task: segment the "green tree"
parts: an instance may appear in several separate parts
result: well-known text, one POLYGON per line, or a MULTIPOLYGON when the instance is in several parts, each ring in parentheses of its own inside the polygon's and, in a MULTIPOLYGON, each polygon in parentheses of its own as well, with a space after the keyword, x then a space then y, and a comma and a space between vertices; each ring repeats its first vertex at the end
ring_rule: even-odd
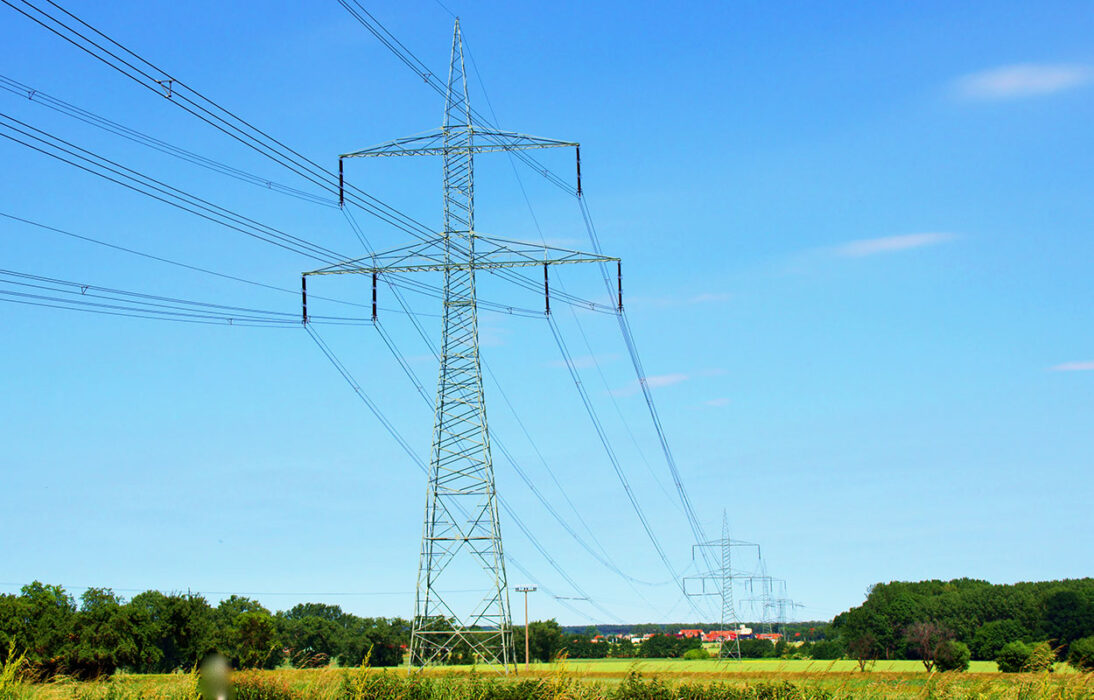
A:
POLYGON ((230 628, 234 621, 239 615, 250 612, 261 612, 269 615, 270 611, 254 599, 234 594, 218 603, 214 617, 219 628, 230 628))
POLYGON ((1091 636, 1076 640, 1071 643, 1068 658, 1068 663, 1077 670, 1085 672, 1090 672, 1094 671, 1094 636, 1091 636))
MULTIPOLYGON (((530 655, 532 659, 543 662, 553 661, 565 647, 562 630, 555 619, 543 621, 532 621, 528 627, 529 635, 530 655)), ((523 634, 515 634, 513 639, 523 641, 523 634)), ((518 654, 518 658, 523 658, 523 650, 518 654)))
POLYGON ((853 659, 857 661, 860 671, 864 672, 878 657, 881 652, 881 646, 871 631, 865 631, 853 635, 848 640, 845 636, 847 653, 853 659))
POLYGON ((910 648, 924 665, 928 672, 934 670, 940 649, 946 642, 952 639, 952 633, 937 622, 917 622, 908 626, 906 633, 906 639, 910 648))
MULTIPOLYGON (((345 633, 337 652, 339 663, 344 666, 359 666, 367 659, 369 666, 380 667, 396 666, 402 663, 405 645, 409 642, 410 626, 408 622, 399 618, 388 619, 382 618, 362 618, 347 614, 343 619, 345 626, 345 633)), ((456 651, 451 662, 471 662, 470 649, 464 648, 456 651)))
POLYGON ((347 624, 344 614, 336 620, 312 615, 290 618, 284 613, 278 613, 277 618, 280 637, 288 651, 290 662, 297 667, 317 667, 326 665, 343 650, 346 644, 347 624))
POLYGON ((348 615, 339 606, 335 605, 316 603, 302 603, 296 605, 291 609, 279 614, 288 619, 318 618, 334 622, 341 622, 348 615))
POLYGON ((1067 589, 1053 592, 1044 599, 1042 625, 1043 637, 1054 641, 1065 655, 1071 641, 1094 634, 1094 605, 1091 601, 1091 594, 1083 595, 1077 590, 1067 589))
POLYGON ((10 594, 0 594, 0 664, 7 663, 9 649, 13 649, 18 657, 26 648, 26 639, 22 629, 27 616, 24 608, 26 603, 19 596, 10 594))
MULTIPOLYGON (((565 649, 567 657, 573 659, 586 659, 605 658, 608 654, 610 649, 610 645, 604 641, 594 643, 588 635, 583 634, 565 635, 565 649)), ((518 660, 522 656, 518 652, 517 656, 518 660)))
POLYGON ((67 673, 80 678, 96 678, 113 674, 119 667, 138 668, 153 664, 159 659, 160 652, 151 642, 149 617, 139 610, 126 605, 109 589, 89 588, 81 597, 81 606, 74 622, 72 643, 68 650, 67 673))
POLYGON ((841 658, 844 652, 844 647, 840 641, 832 640, 820 640, 811 645, 809 652, 812 658, 818 660, 833 660, 841 658))
POLYGON ((240 613, 235 616, 221 643, 221 650, 229 659, 233 667, 244 669, 270 669, 276 667, 281 661, 281 647, 274 618, 264 609, 240 613))
POLYGON ((1031 646, 1029 655, 1021 670, 1025 672, 1051 672, 1056 659, 1056 654, 1049 642, 1043 641, 1031 646))
POLYGON ((967 645, 962 642, 953 640, 946 640, 939 645, 935 651, 935 666, 940 672, 955 671, 967 671, 970 665, 971 653, 967 645))
POLYGON ((630 639, 622 638, 618 638, 609 645, 607 656, 610 658, 635 658, 637 654, 637 648, 630 639))
POLYGON ((157 660, 137 669, 142 672, 168 672, 193 669, 204 657, 216 649, 217 644, 213 610, 202 596, 191 594, 174 594, 166 595, 158 591, 147 591, 134 597, 128 606, 147 615, 149 622, 149 640, 159 651, 157 660))
POLYGON ((679 655, 679 650, 674 637, 664 634, 655 634, 648 639, 641 642, 636 655, 643 658, 672 658, 679 655))
POLYGON ((37 581, 22 587, 18 609, 20 617, 16 622, 14 637, 16 648, 25 650, 27 660, 43 677, 51 677, 64 670, 66 658, 75 623, 77 609, 74 600, 59 586, 47 585, 37 581))
POLYGON ((741 658, 773 658, 777 655, 775 645, 770 640, 762 639, 743 639, 739 641, 741 658))
POLYGON ((1015 673, 1021 671, 1026 664, 1030 657, 1031 647, 1020 641, 1014 641, 1008 643, 1000 650, 995 659, 997 665, 1000 671, 1006 673, 1015 673))
POLYGON ((1026 633, 1024 626, 1019 621, 1012 619, 990 621, 981 627, 974 633, 970 648, 975 659, 980 660, 994 660, 1004 646, 1012 641, 1022 640, 1026 633))

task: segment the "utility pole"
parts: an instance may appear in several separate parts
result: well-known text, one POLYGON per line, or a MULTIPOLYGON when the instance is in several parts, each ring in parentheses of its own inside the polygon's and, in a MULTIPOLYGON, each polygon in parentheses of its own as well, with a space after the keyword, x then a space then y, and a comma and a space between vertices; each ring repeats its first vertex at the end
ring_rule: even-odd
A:
POLYGON ((524 594, 525 626, 524 625, 525 639, 525 670, 527 673, 530 669, 530 646, 528 604, 528 593, 538 590, 535 586, 516 587, 515 590, 524 594))
POLYGON ((509 600, 480 361, 475 274, 479 269, 504 273, 509 268, 544 267, 545 313, 550 314, 547 268, 555 264, 615 262, 621 278, 619 259, 481 235, 474 227, 473 156, 478 153, 579 146, 576 142, 553 140, 473 124, 468 92, 459 19, 455 22, 442 128, 425 134, 400 139, 339 156, 340 186, 344 158, 441 155, 443 162, 443 232, 417 243, 305 273, 309 275, 359 274, 369 276, 374 291, 378 277, 425 272, 443 273, 443 326, 425 514, 410 649, 411 667, 445 662, 455 653, 468 653, 483 663, 499 665, 509 673, 512 636, 509 600))

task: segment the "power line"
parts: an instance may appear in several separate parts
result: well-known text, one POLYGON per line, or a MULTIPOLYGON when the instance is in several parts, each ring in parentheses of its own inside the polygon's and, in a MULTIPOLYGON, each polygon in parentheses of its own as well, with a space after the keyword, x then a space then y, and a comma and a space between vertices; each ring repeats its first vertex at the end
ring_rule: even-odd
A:
MULTIPOLYGON (((13 0, 0 0, 39 25, 155 93, 168 99, 176 105, 239 142, 332 194, 338 193, 338 177, 268 134, 172 76, 51 0, 46 1, 76 22, 100 37, 129 58, 124 58, 91 38, 67 22, 27 0, 18 0, 23 7, 18 7, 13 0)), ((430 228, 353 186, 349 186, 346 201, 356 205, 392 225, 420 238, 430 233, 430 228)))
MULTIPOLYGON (((571 304, 570 311, 584 341, 586 347, 617 413, 645 465, 660 488, 664 491, 664 487, 654 473, 651 466, 645 456, 644 452, 639 446, 635 437, 621 411, 608 384, 600 363, 592 349, 587 336, 574 309, 571 304)), ((507 151, 514 175, 531 218, 541 240, 546 246, 546 240, 541 226, 519 172, 516 167, 513 157, 513 151, 507 151)), ((467 51, 473 69, 494 123, 500 123, 488 94, 486 87, 473 56, 470 46, 468 46, 467 51)), ((556 285, 565 288, 560 280, 556 285)), ((561 491, 561 485, 555 480, 561 491)), ((552 471, 551 476, 555 478, 552 471)), ((635 579, 628 579, 640 582, 635 579)), ((613 313, 617 310, 613 309, 613 313)))
MULTIPOLYGON (((606 552, 598 552, 582 538, 550 502, 493 430, 489 433, 492 441, 536 498, 567 533, 592 557, 611 571, 629 581, 650 585, 656 585, 631 576, 618 567, 606 552)), ((377 323, 376 328, 388 349, 393 355, 425 404, 432 408, 433 404, 419 378, 381 325, 377 323)), ((580 513, 566 494, 536 445, 532 443, 543 464, 576 514, 581 518, 580 513)), ((505 401, 518 422, 523 428, 523 423, 506 396, 505 401)), ((531 437, 525 432, 530 442, 531 437)))
MULTIPOLYGON (((339 0, 340 4, 403 63, 420 77, 429 87, 443 97, 446 92, 446 85, 411 51, 403 44, 357 0, 339 0)), ((535 158, 525 152, 505 149, 558 187, 568 193, 576 195, 577 189, 538 162, 535 158)), ((470 106, 469 111, 477 123, 497 128, 495 124, 488 119, 478 110, 470 106)))
POLYGON ((338 207, 337 201, 321 197, 271 180, 195 153, 121 124, 26 85, 6 76, 0 75, 0 88, 25 98, 29 101, 48 108, 131 141, 207 169, 262 188, 328 207, 338 207))
MULTIPOLYGON (((500 383, 495 380, 495 385, 504 401, 550 476, 577 517, 600 548, 602 554, 597 552, 578 535, 541 492, 501 441, 491 432, 492 438, 517 473, 541 503, 582 548, 610 570, 629 581, 652 585, 626 574, 611 559, 566 492, 543 456, 500 383)), ((432 402, 418 377, 394 342, 379 322, 374 325, 385 345, 395 358, 419 395, 428 406, 432 407, 432 402)), ((347 217, 364 248, 371 254, 373 248, 350 213, 346 212, 347 217)), ((434 357, 439 359, 434 345, 417 321, 411 317, 414 325, 423 341, 434 357)), ((391 288, 402 308, 408 310, 397 288, 391 288)), ((484 370, 493 378, 493 373, 483 361, 484 370)))
MULTIPOLYGON (((643 449, 639 445, 637 439, 629 423, 624 416, 616 398, 609 385, 600 362, 597 358, 586 333, 572 305, 570 311, 590 357, 610 399, 614 409, 644 465, 662 492, 668 497, 668 492, 654 471, 643 449)), ((531 219, 541 240, 546 244, 546 240, 542 228, 513 157, 513 152, 507 152, 509 162, 531 219)), ((475 61, 472 50, 468 44, 467 51, 473 69, 494 123, 500 122, 489 96, 485 83, 475 61)), ((556 286, 566 290, 560 279, 556 286)), ((618 311, 612 308, 612 313, 618 311)))
MULTIPOLYGON (((265 283, 166 258, 68 231, 1 211, 0 217, 59 234, 65 236, 143 258, 224 279, 262 288, 289 294, 299 299, 300 289, 291 289, 265 283)), ((312 298, 360 308, 371 308, 370 305, 314 294, 310 294, 312 298)), ((404 309, 404 313, 423 316, 436 316, 436 314, 427 314, 404 309)), ((396 310, 379 307, 383 310, 392 312, 396 310)))
MULTIPOLYGON (((659 557, 674 581, 683 589, 683 583, 665 552, 638 500, 618 459, 588 395, 578 376, 571 356, 553 318, 548 317, 550 328, 588 414, 600 439, 602 445, 647 536, 653 545, 659 557)), ((693 602, 690 602, 696 613, 701 614, 693 602)))
POLYGON ((345 257, 298 237, 260 223, 132 169, 62 139, 0 112, 0 119, 14 124, 0 122, 0 128, 20 134, 23 138, 0 132, 0 136, 137 192, 260 240, 322 262, 338 261, 345 257))
MULTIPOLYGON (((375 401, 371 399, 329 346, 310 324, 305 324, 305 328, 318 347, 362 401, 380 422, 404 452, 419 469, 428 474, 428 467, 386 416, 375 401)), ((582 597, 610 617, 616 618, 582 591, 569 575, 565 573, 553 558, 548 555, 539 541, 523 523, 516 513, 502 502, 509 516, 527 536, 532 544, 547 560, 558 573, 580 593, 582 597)), ((528 570, 516 563, 511 554, 505 554, 506 560, 515 564, 534 582, 555 598, 560 599, 540 582, 531 576, 528 570)))
MULTIPOLYGON (((92 310, 115 315, 129 315, 138 314, 148 318, 160 318, 168 320, 217 321, 239 325, 295 326, 299 323, 294 314, 283 312, 202 302, 105 287, 10 270, 0 269, 0 284, 40 291, 36 292, 21 292, 0 288, 0 295, 7 297, 6 301, 28 303, 33 305, 92 310), (43 291, 67 296, 54 296, 39 293, 43 291)), ((319 317, 320 322, 336 324, 351 324, 362 325, 371 321, 365 319, 338 317, 319 317)))
MULTIPOLYGON (((285 167, 332 194, 343 192, 347 203, 357 206, 395 227, 423 241, 434 235, 431 228, 349 183, 342 183, 340 178, 257 127, 198 92, 51 0, 46 2, 117 49, 117 53, 91 38, 68 22, 28 0, 0 0, 24 16, 152 91, 168 99, 188 112, 234 139, 285 167)), ((539 289, 535 282, 516 274, 508 273, 503 276, 531 290, 539 289)), ((574 303, 597 311, 597 305, 587 300, 564 299, 568 303, 574 303)), ((494 310, 514 312, 505 307, 494 310)))
MULTIPOLYGON (((405 64, 421 76, 428 85, 441 95, 447 95, 447 89, 422 62, 400 42, 356 0, 339 0, 340 4, 405 64)), ((603 429, 578 379, 553 319, 549 319, 557 341, 567 358, 568 365, 596 428, 609 455, 646 530, 659 554, 671 573, 673 569, 664 552, 645 519, 618 465, 603 429)), ((509 153, 521 158, 549 180, 564 190, 580 197, 580 188, 570 188, 566 183, 522 152, 505 149, 509 153)), ((490 125, 492 123, 468 105, 468 112, 476 117, 479 122, 490 125)), ((690 508, 690 504, 685 501, 685 509, 690 508)), ((679 578, 673 573, 674 580, 679 578)))

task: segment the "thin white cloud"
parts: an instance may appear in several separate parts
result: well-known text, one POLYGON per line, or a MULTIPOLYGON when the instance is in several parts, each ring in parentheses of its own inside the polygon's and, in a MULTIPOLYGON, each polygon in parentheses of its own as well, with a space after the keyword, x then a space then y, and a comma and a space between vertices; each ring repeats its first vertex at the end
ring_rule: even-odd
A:
POLYGON ((1059 364, 1049 368, 1052 371, 1070 372, 1073 371, 1094 371, 1094 361, 1074 361, 1059 364))
POLYGON ((955 236, 949 233, 926 232, 922 233, 908 234, 853 241, 834 248, 835 254, 842 257, 864 257, 879 254, 908 250, 938 244, 952 240, 955 236))
MULTIPOLYGON (((649 376, 645 377, 645 382, 650 389, 671 386, 686 381, 690 378, 689 375, 681 373, 672 373, 670 374, 649 376)), ((612 390, 611 393, 616 396, 629 396, 637 393, 641 390, 641 386, 639 382, 635 381, 629 385, 618 389, 612 390)))
POLYGON ((1000 67, 964 76, 955 82, 956 93, 962 98, 980 100, 995 100, 1014 99, 1047 95, 1082 86, 1094 80, 1094 71, 1090 66, 1078 64, 1036 64, 1026 63, 1000 67))
POLYGON ((645 378, 648 386, 655 388, 669 386, 688 380, 689 376, 682 373, 674 373, 672 374, 649 376, 645 378))
POLYGON ((732 295, 727 292, 717 292, 713 293, 702 293, 691 297, 688 301, 689 304, 696 304, 722 302, 729 300, 732 295))
POLYGON ((708 400, 703 403, 707 406, 714 407, 722 407, 727 406, 730 402, 730 398, 720 397, 714 399, 708 400))

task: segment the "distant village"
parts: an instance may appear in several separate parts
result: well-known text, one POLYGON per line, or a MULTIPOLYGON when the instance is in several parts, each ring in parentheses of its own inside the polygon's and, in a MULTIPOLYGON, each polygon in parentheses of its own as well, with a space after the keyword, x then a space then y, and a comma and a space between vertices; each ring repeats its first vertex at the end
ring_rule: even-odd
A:
MULTIPOLYGON (((729 641, 748 639, 768 640, 775 643, 783 639, 782 633, 754 633, 752 628, 742 625, 734 630, 716 630, 706 631, 697 628, 689 629, 681 629, 670 635, 679 638, 698 638, 705 643, 718 643, 729 641)), ((644 634, 630 634, 626 633, 602 635, 598 634, 589 639, 593 643, 611 643, 619 641, 628 641, 634 644, 638 644, 662 633, 658 632, 652 632, 644 634)))

